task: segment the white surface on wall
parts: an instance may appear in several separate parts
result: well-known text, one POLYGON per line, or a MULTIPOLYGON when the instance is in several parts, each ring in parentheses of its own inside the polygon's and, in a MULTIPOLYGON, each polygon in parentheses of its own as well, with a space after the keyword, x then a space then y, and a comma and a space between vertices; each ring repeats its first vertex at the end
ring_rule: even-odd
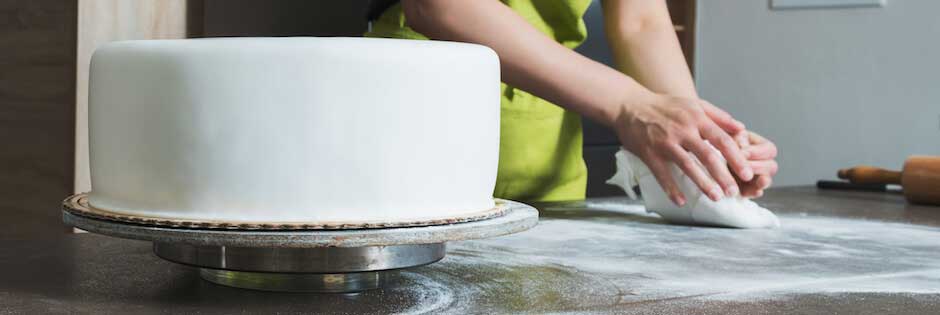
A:
POLYGON ((885 5, 885 0, 770 0, 770 5, 772 9, 810 9, 814 8, 859 7, 879 7, 885 5))
POLYGON ((753 129, 773 139, 779 148, 780 173, 775 179, 775 185, 809 184, 820 178, 834 178, 837 168, 860 164, 900 168, 905 158, 913 154, 940 155, 940 73, 940 1, 912 0, 891 1, 883 8, 866 8, 770 11, 767 1, 739 0, 698 1, 699 11, 696 60, 698 88, 702 97, 726 109, 753 129))

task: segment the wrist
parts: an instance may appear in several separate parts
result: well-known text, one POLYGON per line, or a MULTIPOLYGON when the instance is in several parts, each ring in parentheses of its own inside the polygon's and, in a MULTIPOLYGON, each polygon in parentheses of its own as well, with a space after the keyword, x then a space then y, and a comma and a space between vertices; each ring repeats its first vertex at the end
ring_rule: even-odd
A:
POLYGON ((632 116, 642 108, 645 108, 653 105, 659 103, 661 98, 665 97, 665 96, 651 91, 644 88, 640 91, 626 95, 617 102, 615 108, 607 118, 605 121, 609 127, 616 128, 617 124, 632 116))

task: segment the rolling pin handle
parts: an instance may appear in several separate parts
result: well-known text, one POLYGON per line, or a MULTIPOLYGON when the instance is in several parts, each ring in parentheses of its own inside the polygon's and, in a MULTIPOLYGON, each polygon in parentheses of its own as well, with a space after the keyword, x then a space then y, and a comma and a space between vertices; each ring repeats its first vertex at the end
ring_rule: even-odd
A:
POLYGON ((849 169, 840 169, 837 174, 839 178, 848 180, 853 183, 860 184, 901 184, 901 172, 888 170, 869 166, 857 166, 849 169))

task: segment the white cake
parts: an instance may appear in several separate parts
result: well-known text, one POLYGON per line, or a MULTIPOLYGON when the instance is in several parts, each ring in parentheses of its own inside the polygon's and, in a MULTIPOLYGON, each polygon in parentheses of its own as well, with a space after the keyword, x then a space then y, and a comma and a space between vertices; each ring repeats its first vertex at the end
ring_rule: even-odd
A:
POLYGON ((452 42, 354 38, 232 38, 114 42, 95 51, 91 67, 89 111, 92 190, 89 195, 90 206, 104 211, 148 217, 210 221, 307 223, 324 222, 399 222, 464 216, 492 209, 499 145, 499 66, 496 54, 484 46, 452 42))

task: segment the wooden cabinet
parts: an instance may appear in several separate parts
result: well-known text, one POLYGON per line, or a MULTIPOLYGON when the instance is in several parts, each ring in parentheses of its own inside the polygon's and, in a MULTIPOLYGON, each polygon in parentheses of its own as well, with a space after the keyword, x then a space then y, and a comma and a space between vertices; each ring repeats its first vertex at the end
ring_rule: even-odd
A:
POLYGON ((697 0, 668 0, 667 2, 672 20, 675 26, 677 35, 688 65, 694 75, 694 59, 696 23, 697 0))
POLYGON ((88 64, 92 53, 97 46, 112 40, 162 38, 181 38, 187 36, 190 2, 182 0, 4 0, 0 4, 0 64, 0 142, 4 148, 0 150, 0 210, 8 213, 6 222, 0 222, 0 237, 12 238, 59 235, 68 230, 61 222, 59 201, 75 191, 88 191, 86 112, 88 64))
POLYGON ((58 201, 71 192, 73 176, 75 74, 77 3, 73 0, 2 0, 0 4, 0 146, 0 211, 6 212, 7 222, 0 222, 0 237, 16 237, 51 231, 62 232, 63 228, 59 218, 58 201))

